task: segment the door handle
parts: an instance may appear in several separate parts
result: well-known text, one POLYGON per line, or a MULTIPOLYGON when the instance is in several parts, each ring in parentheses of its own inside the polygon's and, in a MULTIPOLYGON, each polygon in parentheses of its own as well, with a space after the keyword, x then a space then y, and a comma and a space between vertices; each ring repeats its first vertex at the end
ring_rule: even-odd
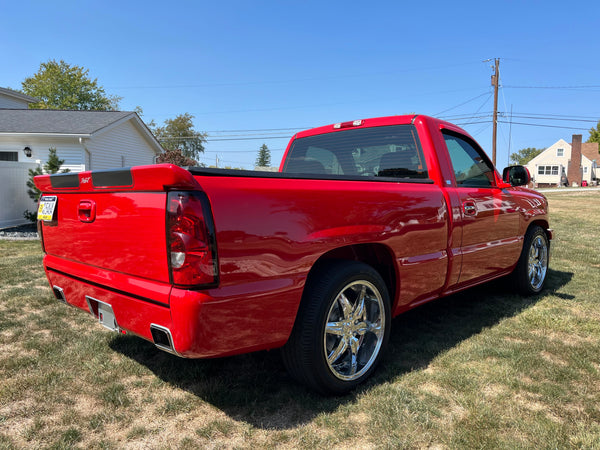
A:
POLYGON ((477 209, 475 203, 471 201, 465 201, 467 202, 463 202, 463 211, 466 216, 470 216, 473 217, 477 215, 477 209))

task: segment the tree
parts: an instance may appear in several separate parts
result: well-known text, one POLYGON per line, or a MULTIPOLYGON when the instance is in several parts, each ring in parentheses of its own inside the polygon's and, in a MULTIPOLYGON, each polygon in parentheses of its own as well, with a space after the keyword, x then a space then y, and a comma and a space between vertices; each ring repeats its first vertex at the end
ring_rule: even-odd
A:
POLYGON ((22 89, 25 94, 38 98, 39 102, 30 104, 29 107, 35 109, 97 110, 118 110, 120 97, 107 95, 103 87, 98 85, 97 79, 90 79, 88 75, 89 70, 78 66, 72 66, 63 61, 50 60, 41 64, 38 72, 31 77, 25 79, 22 83, 22 89))
POLYGON ((174 150, 167 150, 159 155, 157 158, 157 163, 168 163, 176 165, 182 167, 189 166, 193 166, 197 165, 197 161, 194 160, 183 155, 181 149, 176 149, 174 150))
MULTIPOLYGON (((49 156, 47 162, 44 164, 43 169, 39 166, 35 169, 29 169, 29 179, 26 184, 28 188, 28 194, 31 199, 37 202, 39 199, 41 192, 35 185, 33 178, 38 175, 49 174, 54 174, 59 172, 64 173, 69 172, 69 169, 59 170, 65 161, 58 158, 56 148, 51 147, 49 150, 49 156)), ((26 219, 35 222, 37 218, 37 212, 31 212, 27 209, 23 215, 26 219)))
POLYGON ((545 150, 545 149, 528 148, 524 148, 515 153, 510 154, 510 160, 514 163, 518 165, 525 165, 534 158, 545 150))
POLYGON ((271 158, 270 151, 265 143, 260 148, 258 154, 255 165, 259 167, 269 167, 271 163, 271 158))
POLYGON ((600 121, 598 121, 598 123, 596 127, 592 127, 589 132, 591 134, 586 142, 588 143, 595 142, 600 144, 600 121))
POLYGON ((148 123, 150 128, 161 144, 167 150, 171 150, 180 149, 182 154, 188 158, 197 159, 204 150, 203 142, 206 142, 206 133, 198 132, 194 130, 192 120, 194 116, 188 113, 177 115, 174 119, 168 119, 164 121, 164 127, 154 127, 152 122, 148 123))

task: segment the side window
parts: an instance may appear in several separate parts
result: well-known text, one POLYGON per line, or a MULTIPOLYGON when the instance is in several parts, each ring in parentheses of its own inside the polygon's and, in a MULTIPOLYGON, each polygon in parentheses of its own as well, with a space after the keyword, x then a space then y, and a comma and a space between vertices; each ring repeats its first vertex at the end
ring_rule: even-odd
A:
POLYGON ((451 132, 443 131, 444 138, 446 143, 451 161, 453 166, 457 184, 459 186, 473 186, 488 187, 494 184, 494 170, 480 150, 468 140, 451 132))

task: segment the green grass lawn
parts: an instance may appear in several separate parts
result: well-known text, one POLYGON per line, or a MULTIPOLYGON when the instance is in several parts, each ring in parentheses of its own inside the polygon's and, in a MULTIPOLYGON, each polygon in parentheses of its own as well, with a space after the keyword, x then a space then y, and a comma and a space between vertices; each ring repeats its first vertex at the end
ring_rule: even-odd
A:
POLYGON ((548 193, 555 236, 547 289, 539 295, 525 299, 515 295, 505 279, 418 308, 393 320, 389 351, 374 377, 354 394, 338 398, 323 398, 294 383, 284 370, 277 352, 263 352, 216 360, 184 360, 156 350, 153 345, 138 338, 114 334, 95 324, 92 318, 55 300, 43 274, 39 242, 0 241, 0 448, 123 448, 273 447, 294 448, 334 447, 357 448, 600 448, 600 192, 574 193, 548 193))

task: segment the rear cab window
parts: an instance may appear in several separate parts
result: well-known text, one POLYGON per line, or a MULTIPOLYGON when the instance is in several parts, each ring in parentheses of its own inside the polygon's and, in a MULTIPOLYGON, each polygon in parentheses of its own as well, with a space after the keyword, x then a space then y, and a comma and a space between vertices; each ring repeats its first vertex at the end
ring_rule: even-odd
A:
POLYGON ((484 152, 475 142, 467 137, 448 130, 442 130, 443 135, 454 171, 457 187, 490 187, 495 185, 494 168, 484 152))
POLYGON ((319 174, 344 177, 373 177, 407 179, 428 179, 428 170, 416 130, 413 125, 393 125, 358 129, 351 129, 296 139, 289 150, 282 172, 290 174, 319 174))

